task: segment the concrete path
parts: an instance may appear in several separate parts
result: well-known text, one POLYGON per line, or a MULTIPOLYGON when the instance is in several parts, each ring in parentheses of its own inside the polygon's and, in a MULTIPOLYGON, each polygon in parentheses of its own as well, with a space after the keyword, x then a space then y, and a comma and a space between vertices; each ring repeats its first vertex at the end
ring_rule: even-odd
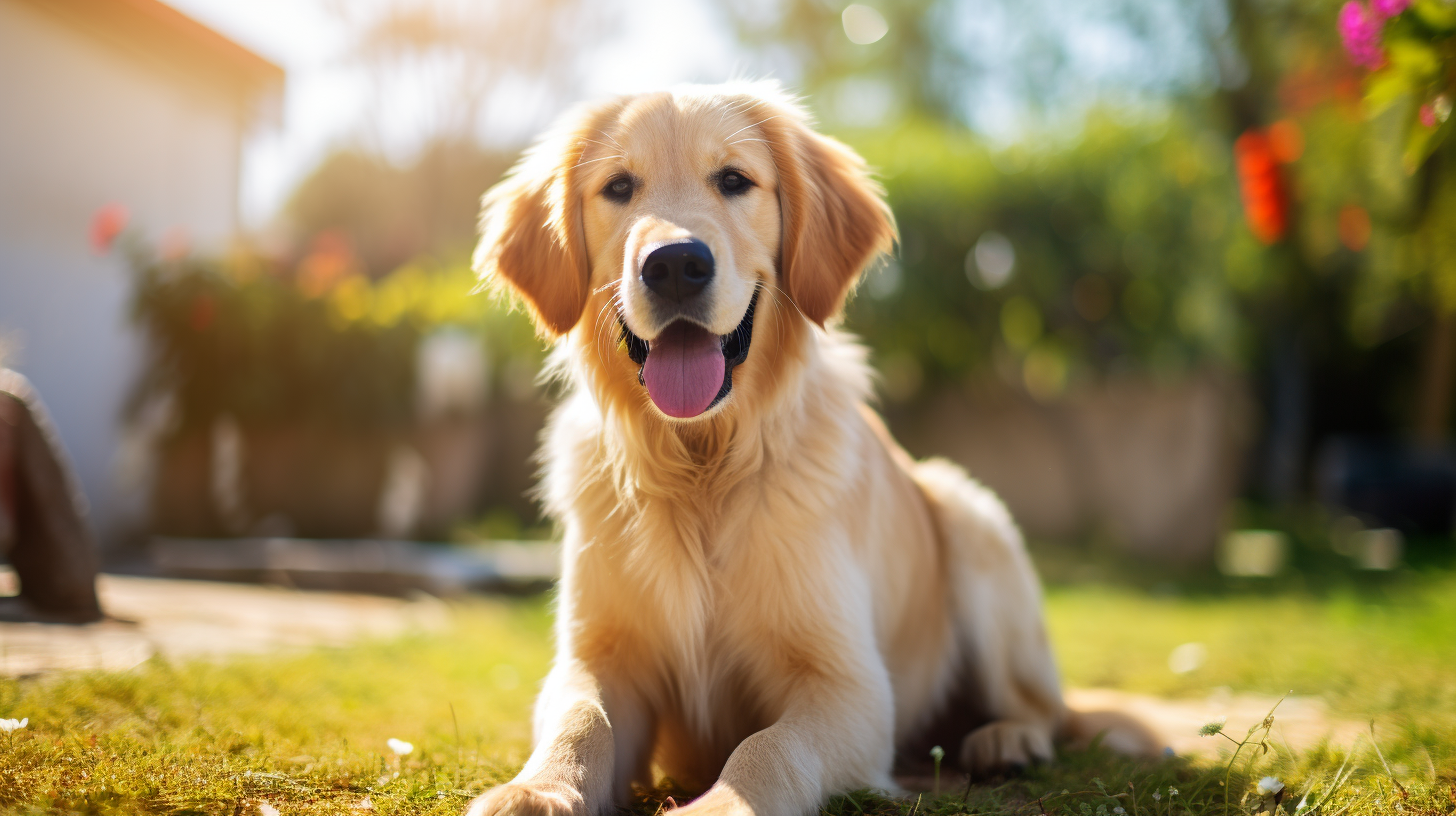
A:
MULTIPOLYGON (((0 675, 25 676, 60 670, 94 669, 125 670, 158 654, 173 658, 265 652, 322 645, 342 645, 361 637, 388 637, 414 630, 435 630, 448 626, 449 614, 443 602, 427 597, 416 600, 330 592, 306 592, 268 586, 102 575, 97 583, 103 609, 115 619, 82 626, 29 623, 0 623, 0 675)), ((13 572, 0 570, 0 595, 16 592, 13 572)))

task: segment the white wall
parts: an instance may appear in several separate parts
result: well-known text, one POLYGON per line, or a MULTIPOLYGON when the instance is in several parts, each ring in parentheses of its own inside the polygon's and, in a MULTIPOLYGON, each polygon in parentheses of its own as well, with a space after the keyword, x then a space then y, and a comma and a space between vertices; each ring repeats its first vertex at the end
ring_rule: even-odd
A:
POLYGON ((114 201, 130 210, 131 224, 153 241, 180 227, 195 247, 219 249, 236 227, 238 163, 244 116, 234 98, 138 58, 100 37, 78 30, 38 7, 13 0, 0 0, 0 337, 20 344, 8 362, 32 380, 52 412, 91 504, 93 519, 104 536, 115 533, 127 520, 139 486, 118 484, 115 476, 122 405, 140 360, 140 343, 129 325, 129 271, 116 256, 98 257, 89 249, 88 228, 97 209, 114 201))

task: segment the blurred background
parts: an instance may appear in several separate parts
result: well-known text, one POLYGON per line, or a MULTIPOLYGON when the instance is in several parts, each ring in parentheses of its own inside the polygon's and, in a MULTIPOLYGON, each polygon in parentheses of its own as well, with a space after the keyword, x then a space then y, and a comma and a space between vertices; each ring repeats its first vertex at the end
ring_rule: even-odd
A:
POLYGON ((774 77, 801 94, 823 129, 858 149, 880 173, 901 228, 897 254, 868 272, 845 318, 872 350, 882 412, 911 453, 956 459, 1007 499, 1052 581, 1134 576, 1156 581, 1379 581, 1382 574, 1456 563, 1456 458, 1449 440, 1456 353, 1456 157, 1449 142, 1456 7, 1442 0, 1342 4, 1328 0, 752 0, 476 0, 0 0, 0 358, 35 384, 70 455, 109 569, 220 576, 310 575, 324 585, 398 587, 359 565, 370 557, 380 573, 439 568, 414 583, 435 590, 509 572, 546 577, 550 561, 482 562, 478 542, 550 539, 531 498, 534 447, 552 398, 535 381, 543 351, 524 316, 473 292, 468 263, 479 198, 554 115, 580 99, 740 77, 774 77))

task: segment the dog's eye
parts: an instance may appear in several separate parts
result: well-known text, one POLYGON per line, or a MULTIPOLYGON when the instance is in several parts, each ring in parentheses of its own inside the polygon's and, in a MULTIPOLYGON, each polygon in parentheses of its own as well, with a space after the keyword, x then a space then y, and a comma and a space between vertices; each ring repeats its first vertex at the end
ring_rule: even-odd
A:
POLYGON ((601 193, 609 199, 621 203, 629 201, 635 189, 633 179, 627 176, 619 176, 609 181, 601 193))
POLYGON ((723 194, 731 196, 745 193, 754 183, 741 173, 734 170, 724 170, 718 176, 718 187, 723 194))

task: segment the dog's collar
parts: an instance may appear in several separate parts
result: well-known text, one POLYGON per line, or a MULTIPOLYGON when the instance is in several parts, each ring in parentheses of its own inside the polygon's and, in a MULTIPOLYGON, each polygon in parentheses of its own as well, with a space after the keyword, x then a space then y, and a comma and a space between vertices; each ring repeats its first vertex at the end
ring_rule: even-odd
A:
MULTIPOLYGON (((720 345, 725 361, 724 379, 720 390, 709 405, 708 410, 720 402, 733 390, 732 374, 735 367, 743 363, 747 358, 752 338, 753 324, 759 292, 756 287, 744 316, 736 328, 729 334, 720 336, 720 345)), ((642 370, 650 350, 650 343, 633 333, 627 326, 620 312, 617 318, 621 329, 619 344, 626 350, 629 357, 638 367, 638 382, 644 385, 642 370)))

